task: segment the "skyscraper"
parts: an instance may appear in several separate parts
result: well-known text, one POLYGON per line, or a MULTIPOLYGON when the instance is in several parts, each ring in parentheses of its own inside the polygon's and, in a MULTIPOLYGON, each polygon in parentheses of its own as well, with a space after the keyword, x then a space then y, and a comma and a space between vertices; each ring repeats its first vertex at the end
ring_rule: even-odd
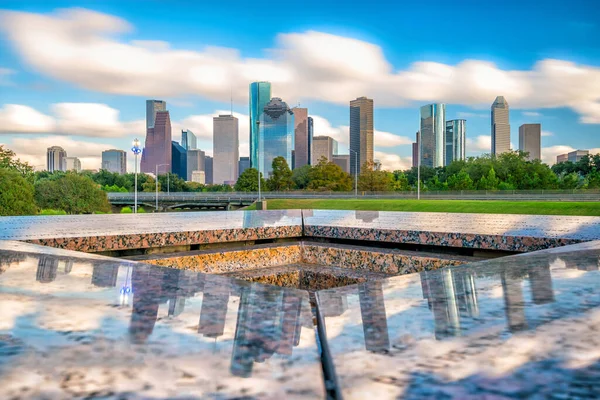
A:
POLYGON ((193 149, 197 149, 197 138, 192 131, 191 131, 187 129, 183 129, 182 132, 181 146, 185 148, 187 150, 193 149))
POLYGON ((328 136, 315 136, 313 139, 313 145, 314 165, 318 164, 323 157, 329 162, 332 162, 334 154, 337 154, 337 141, 332 138, 328 136))
POLYGON ((335 155, 335 153, 332 157, 332 162, 340 167, 344 172, 349 173, 350 171, 350 155, 346 154, 347 155, 335 155))
POLYGON ((186 181, 193 181, 193 171, 205 171, 205 152, 199 149, 191 149, 187 151, 187 176, 186 181))
POLYGON ((147 129, 147 134, 141 160, 141 172, 148 173, 155 173, 156 165, 167 164, 170 168, 172 164, 171 162, 172 152, 171 146, 172 138, 170 116, 168 111, 157 111, 154 123, 154 127, 147 129))
POLYGON ((349 142, 350 140, 351 173, 355 175, 355 168, 359 168, 357 172, 359 174, 362 167, 365 163, 373 163, 373 148, 374 144, 373 135, 374 128, 373 117, 373 100, 366 97, 360 97, 355 100, 350 101, 350 123, 349 142), (358 166, 355 162, 358 155, 358 166))
POLYGON ((308 119, 308 160, 309 164, 313 165, 313 159, 312 155, 313 147, 314 125, 314 123, 313 118, 309 116, 308 119))
POLYGON ((155 121, 156 117, 156 113, 159 111, 166 111, 166 102, 161 100, 146 100, 146 124, 147 122, 146 129, 154 128, 155 121))
POLYGON ((250 161, 249 157, 239 157, 238 170, 239 175, 241 175, 246 169, 250 168, 250 161))
POLYGON ((293 168, 298 168, 310 164, 309 151, 309 132, 308 109, 306 108, 295 107, 292 110, 294 114, 295 126, 295 163, 293 168))
POLYGON ((250 157, 250 163, 252 168, 257 168, 259 160, 258 156, 259 148, 259 125, 265 106, 271 101, 271 86, 270 82, 252 82, 249 87, 249 121, 250 125, 249 129, 250 135, 249 141, 250 157))
POLYGON ((421 160, 420 164, 429 167, 435 168, 444 166, 445 138, 445 104, 430 104, 420 107, 420 145, 421 160))
POLYGON ((491 151, 492 155, 496 156, 506 152, 510 151, 510 135, 509 112, 509 105, 503 96, 497 96, 491 107, 491 151))
POLYGON ((295 133, 294 130, 294 115, 292 111, 284 101, 280 98, 273 98, 265 107, 260 119, 259 140, 259 170, 267 179, 272 171, 272 165, 273 159, 279 156, 284 157, 290 169, 293 164, 292 155, 294 148, 295 133))
POLYGON ((76 157, 64 157, 63 160, 63 165, 62 170, 65 171, 71 171, 80 172, 81 170, 81 161, 76 157))
POLYGON ((524 124, 519 127, 519 149, 520 151, 529 153, 527 159, 531 161, 536 159, 541 160, 541 124, 536 123, 534 124, 524 124))
POLYGON ((110 149, 102 152, 102 164, 101 168, 110 172, 122 174, 126 174, 126 152, 122 150, 114 149, 110 149))
POLYGON ((239 123, 237 118, 232 115, 221 115, 213 118, 213 183, 217 184, 230 183, 235 183, 238 177, 239 165, 239 123))
POLYGON ((62 147, 58 146, 54 146, 47 148, 47 169, 49 172, 60 171, 64 171, 63 166, 64 160, 67 156, 66 151, 62 147))
POLYGON ((466 151, 466 120, 462 119, 455 120, 446 121, 445 152, 445 165, 449 165, 452 162, 458 160, 464 160, 466 151))
POLYGON ((213 184, 213 157, 209 156, 205 156, 205 183, 208 184, 213 184))
POLYGON ((172 140, 171 145, 171 156, 172 166, 170 170, 174 174, 185 180, 187 179, 187 152, 185 148, 181 146, 178 142, 172 140))
POLYGON ((412 165, 413 169, 418 167, 419 147, 419 133, 417 130, 416 135, 416 140, 412 145, 412 165))

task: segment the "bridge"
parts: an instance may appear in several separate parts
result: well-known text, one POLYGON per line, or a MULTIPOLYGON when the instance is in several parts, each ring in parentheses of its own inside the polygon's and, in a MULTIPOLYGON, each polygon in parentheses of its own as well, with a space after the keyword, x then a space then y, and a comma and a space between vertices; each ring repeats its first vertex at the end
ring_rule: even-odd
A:
MULTIPOLYGON (((248 206, 257 200, 258 192, 190 192, 158 193, 138 192, 138 205, 152 209, 156 208, 158 198, 158 210, 181 209, 219 209, 228 210, 248 206)), ((421 199, 436 200, 492 200, 515 201, 600 201, 600 190, 541 190, 519 191, 514 190, 498 191, 480 191, 431 191, 421 192, 421 199)), ((351 199, 355 198, 386 199, 417 199, 417 192, 357 192, 327 192, 287 191, 289 192, 264 192, 260 195, 266 199, 351 199)), ((113 206, 134 206, 134 193, 108 193, 108 198, 113 206)))

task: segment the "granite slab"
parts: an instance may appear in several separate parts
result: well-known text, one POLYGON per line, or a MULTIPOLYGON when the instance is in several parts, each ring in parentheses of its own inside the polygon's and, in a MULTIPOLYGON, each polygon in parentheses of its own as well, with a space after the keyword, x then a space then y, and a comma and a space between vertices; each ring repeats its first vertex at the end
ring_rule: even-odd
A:
POLYGON ((599 398, 600 389, 600 240, 569 246, 396 277, 316 292, 317 304, 327 343, 326 358, 332 362, 341 395, 346 399, 480 399, 530 398, 535 399, 599 398))
POLYGON ((53 247, 88 252, 113 251, 117 250, 151 248, 171 246, 246 241, 298 237, 302 236, 302 218, 300 209, 275 211, 187 212, 147 214, 122 214, 8 217, 0 217, 0 240, 16 240, 53 247))
POLYGON ((325 393, 320 359, 307 292, 241 281, 225 277, 162 267, 22 243, 0 241, 0 399, 65 399, 78 398, 137 399, 206 399, 245 398, 268 399, 304 399, 323 398, 325 393))
POLYGON ((424 245, 458 247, 519 252, 525 252, 600 239, 600 217, 512 215, 502 214, 474 214, 452 213, 358 211, 323 210, 304 211, 304 236, 315 237, 401 243, 424 245))

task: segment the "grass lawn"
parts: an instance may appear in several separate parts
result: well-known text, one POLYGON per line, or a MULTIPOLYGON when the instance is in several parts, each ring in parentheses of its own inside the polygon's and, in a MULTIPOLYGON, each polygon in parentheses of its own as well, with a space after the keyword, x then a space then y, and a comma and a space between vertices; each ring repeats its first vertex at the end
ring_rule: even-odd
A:
MULTIPOLYGON (((327 209, 350 210, 397 211, 422 212, 486 213, 511 214, 554 215, 600 216, 600 202, 559 202, 507 201, 487 201, 437 200, 368 199, 267 199, 268 209, 327 209)), ((251 210, 255 209, 254 204, 246 209, 251 210)))

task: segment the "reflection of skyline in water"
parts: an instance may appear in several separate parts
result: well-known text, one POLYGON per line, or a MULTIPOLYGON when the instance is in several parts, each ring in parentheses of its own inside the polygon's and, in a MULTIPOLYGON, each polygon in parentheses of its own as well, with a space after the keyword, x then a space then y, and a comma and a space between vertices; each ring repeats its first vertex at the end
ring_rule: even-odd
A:
POLYGON ((380 211, 362 211, 356 210, 355 213, 355 218, 363 221, 364 222, 372 222, 379 218, 380 213, 378 212, 380 211))

